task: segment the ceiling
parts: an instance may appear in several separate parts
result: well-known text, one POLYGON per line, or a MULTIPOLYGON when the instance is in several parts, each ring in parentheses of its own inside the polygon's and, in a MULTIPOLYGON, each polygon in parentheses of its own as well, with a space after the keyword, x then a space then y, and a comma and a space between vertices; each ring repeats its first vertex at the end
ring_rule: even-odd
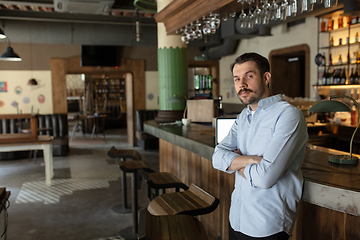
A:
POLYGON ((134 24, 134 18, 138 17, 138 18, 142 24, 146 24, 154 26, 156 23, 153 17, 155 14, 144 10, 136 11, 133 0, 115 0, 115 1, 108 14, 88 14, 55 12, 53 0, 27 0, 21 1, 0 0, 0 19, 21 20, 46 21, 63 22, 72 22, 95 23, 124 24, 134 24))

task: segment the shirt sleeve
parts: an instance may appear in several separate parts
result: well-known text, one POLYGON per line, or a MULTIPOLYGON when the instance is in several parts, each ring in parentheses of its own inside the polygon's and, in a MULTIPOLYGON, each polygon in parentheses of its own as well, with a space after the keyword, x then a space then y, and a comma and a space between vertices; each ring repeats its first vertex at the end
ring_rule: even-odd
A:
MULTIPOLYGON (((262 159, 259 164, 250 164, 245 167, 244 173, 251 186, 259 188, 271 188, 279 180, 296 158, 300 151, 303 151, 308 140, 307 127, 305 119, 302 112, 295 108, 291 108, 286 110, 280 115, 275 127, 272 139, 265 152, 262 159)), ((302 158, 301 160, 298 164, 302 164, 302 158)))
POLYGON ((237 136, 238 122, 238 118, 237 118, 231 128, 228 134, 215 148, 212 158, 213 167, 216 169, 229 173, 235 172, 233 171, 229 171, 227 170, 228 168, 231 164, 233 160, 238 154, 233 152, 237 147, 237 136))

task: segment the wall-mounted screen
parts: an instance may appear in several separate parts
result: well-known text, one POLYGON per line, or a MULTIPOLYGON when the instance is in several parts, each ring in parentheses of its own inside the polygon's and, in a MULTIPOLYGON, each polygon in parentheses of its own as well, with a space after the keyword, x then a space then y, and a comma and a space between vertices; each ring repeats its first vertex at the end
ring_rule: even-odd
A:
POLYGON ((108 67, 114 67, 119 66, 120 62, 122 46, 112 46, 90 45, 82 45, 81 52, 81 66, 87 66, 108 67))
POLYGON ((216 121, 215 141, 215 143, 216 145, 222 141, 227 135, 236 119, 237 118, 217 118, 216 121))

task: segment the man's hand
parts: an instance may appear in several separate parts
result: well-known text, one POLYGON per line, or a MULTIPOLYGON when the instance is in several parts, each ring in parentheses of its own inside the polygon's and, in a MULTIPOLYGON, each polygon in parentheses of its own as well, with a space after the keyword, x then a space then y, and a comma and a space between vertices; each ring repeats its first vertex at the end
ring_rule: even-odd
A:
POLYGON ((245 167, 249 164, 257 164, 262 160, 262 156, 244 156, 239 149, 237 149, 232 152, 234 152, 240 155, 236 157, 235 157, 232 162, 228 169, 230 171, 238 171, 240 175, 241 175, 246 179, 245 175, 244 174, 245 167))

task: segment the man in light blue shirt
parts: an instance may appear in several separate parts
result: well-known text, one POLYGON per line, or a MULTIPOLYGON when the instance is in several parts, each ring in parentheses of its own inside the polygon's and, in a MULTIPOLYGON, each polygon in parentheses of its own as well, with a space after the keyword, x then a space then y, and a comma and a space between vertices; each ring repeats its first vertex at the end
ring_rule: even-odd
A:
POLYGON ((245 53, 236 59, 231 66, 236 91, 241 102, 248 106, 238 116, 227 136, 216 147, 212 159, 214 168, 229 173, 235 172, 235 188, 231 197, 229 239, 288 239, 291 234, 296 216, 296 208, 302 194, 303 177, 301 171, 301 167, 305 153, 305 148, 308 138, 306 121, 302 112, 298 109, 282 99, 281 95, 270 96, 269 84, 271 80, 270 67, 267 59, 257 53, 245 53))

